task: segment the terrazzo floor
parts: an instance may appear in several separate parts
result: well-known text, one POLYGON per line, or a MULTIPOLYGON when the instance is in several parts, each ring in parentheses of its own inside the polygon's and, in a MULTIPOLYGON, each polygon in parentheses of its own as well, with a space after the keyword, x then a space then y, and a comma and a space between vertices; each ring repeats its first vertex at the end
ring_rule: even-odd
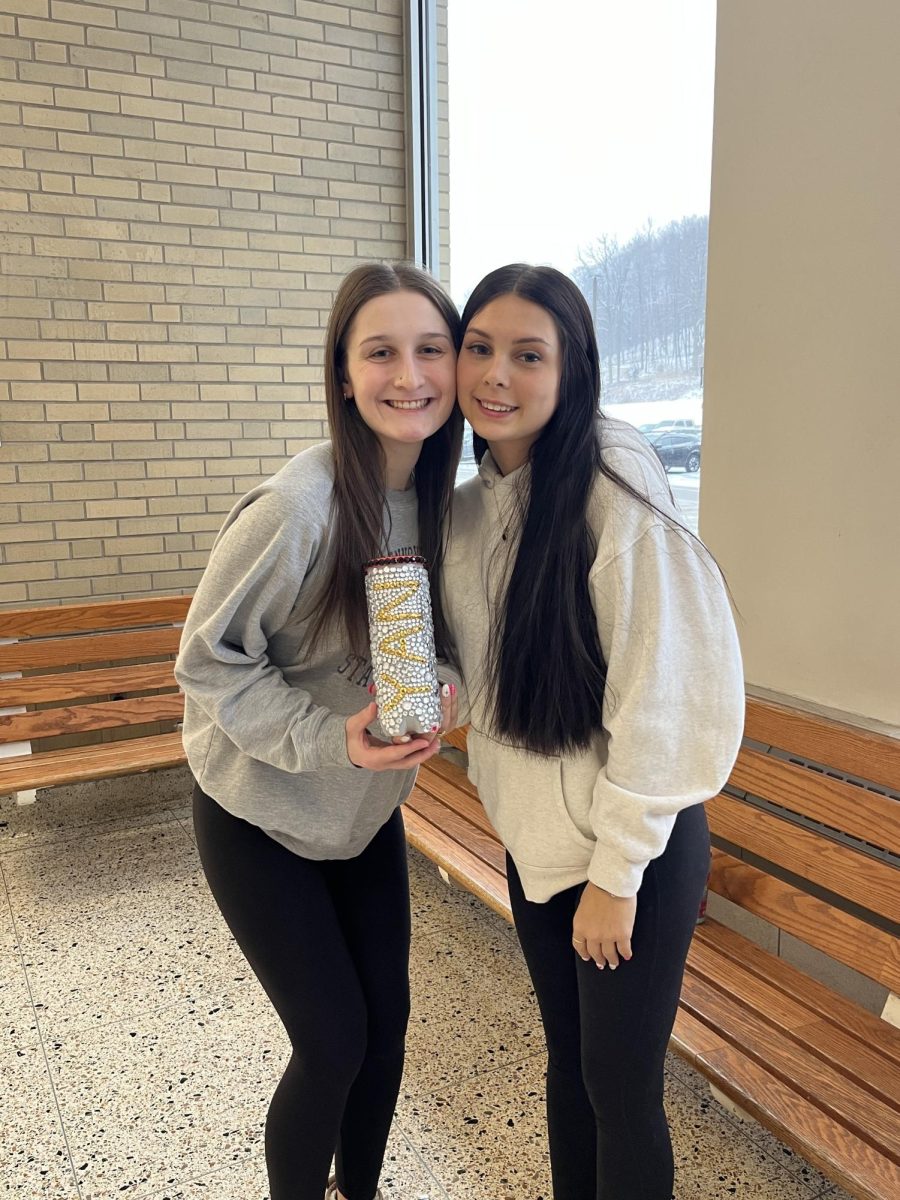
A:
MULTIPOLYGON (((0 1194, 25 1200, 262 1200, 268 1195, 263 1160, 265 1108, 287 1057, 285 1037, 212 902, 199 866, 186 802, 190 785, 183 770, 43 792, 34 806, 19 808, 0 800, 0 1129, 0 1194)), ((404 1081, 382 1178, 385 1200, 551 1200, 543 1115, 543 1047, 537 1010, 512 929, 467 894, 447 887, 430 864, 413 854, 413 1008, 404 1081)), ((743 1122, 716 1104, 703 1080, 672 1056, 667 1077, 667 1102, 675 1145, 678 1200, 800 1200, 849 1198, 753 1122, 743 1122)))

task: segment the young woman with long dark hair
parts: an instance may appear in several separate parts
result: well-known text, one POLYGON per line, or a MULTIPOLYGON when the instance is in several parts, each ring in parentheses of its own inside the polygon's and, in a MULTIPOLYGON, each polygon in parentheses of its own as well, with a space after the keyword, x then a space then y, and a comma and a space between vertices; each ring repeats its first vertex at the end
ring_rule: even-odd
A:
POLYGON ((293 1052, 267 1113, 265 1146, 272 1200, 370 1200, 379 1195, 378 1180, 401 1078, 408 1011, 409 898, 404 835, 398 807, 412 787, 416 767, 438 750, 433 736, 385 744, 367 732, 377 713, 366 692, 370 673, 363 563, 384 554, 422 554, 431 565, 438 652, 446 638, 439 584, 448 508, 461 446, 462 420, 454 406, 458 313, 441 288, 423 271, 404 265, 371 264, 357 268, 342 282, 331 313, 325 344, 325 386, 331 441, 304 451, 238 502, 221 530, 188 614, 175 674, 186 696, 184 740, 195 784, 194 819, 200 856, 211 890, 230 928, 285 1026, 293 1052), (337 1178, 327 1180, 333 1154, 337 1178))
POLYGON ((554 1195, 560 1200, 671 1200, 674 1161, 663 1104, 663 1064, 710 855, 704 802, 725 783, 740 742, 744 701, 740 654, 724 582, 712 557, 684 527, 656 454, 631 426, 601 416, 599 359, 590 311, 578 288, 557 270, 518 264, 495 270, 476 287, 465 308, 457 375, 459 405, 474 429, 479 475, 455 492, 452 538, 445 562, 446 611, 470 703, 469 773, 508 852, 508 876, 514 918, 541 1010, 548 1046, 547 1109, 554 1195))

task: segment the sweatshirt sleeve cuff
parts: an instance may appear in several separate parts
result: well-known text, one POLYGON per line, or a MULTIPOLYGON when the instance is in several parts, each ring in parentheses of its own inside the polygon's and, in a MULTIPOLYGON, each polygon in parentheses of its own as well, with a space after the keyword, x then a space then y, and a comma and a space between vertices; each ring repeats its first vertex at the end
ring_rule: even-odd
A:
POLYGON ((626 859, 614 848, 598 841, 588 868, 588 879, 598 887, 617 897, 628 898, 636 895, 640 887, 647 862, 632 862, 626 859))
POLYGON ((342 767, 354 767, 347 753, 346 734, 346 718, 332 712, 323 723, 317 739, 319 767, 337 766, 342 767))

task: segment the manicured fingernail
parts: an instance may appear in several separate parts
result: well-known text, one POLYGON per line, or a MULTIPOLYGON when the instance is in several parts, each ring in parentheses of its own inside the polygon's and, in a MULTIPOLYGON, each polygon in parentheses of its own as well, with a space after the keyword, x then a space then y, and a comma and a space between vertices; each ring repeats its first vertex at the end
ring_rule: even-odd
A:
POLYGON ((456 685, 451 683, 450 688, 451 695, 456 695, 457 691, 456 685))
POLYGON ((403 735, 400 739, 402 743, 407 743, 412 740, 411 739, 411 735, 406 734, 408 735, 403 735))
POLYGON ((612 971, 616 970, 618 964, 614 964, 610 963, 609 966, 612 971))
POLYGON ((435 732, 438 730, 439 726, 437 725, 432 725, 431 728, 431 732, 435 732))
POLYGON ((451 686, 448 684, 443 684, 441 691, 443 696, 448 698, 451 694, 451 686))
POLYGON ((600 963, 596 963, 597 967, 599 970, 603 970, 605 965, 605 964, 600 963))
POLYGON ((375 691, 375 686, 374 684, 370 684, 367 689, 369 694, 373 695, 375 691))

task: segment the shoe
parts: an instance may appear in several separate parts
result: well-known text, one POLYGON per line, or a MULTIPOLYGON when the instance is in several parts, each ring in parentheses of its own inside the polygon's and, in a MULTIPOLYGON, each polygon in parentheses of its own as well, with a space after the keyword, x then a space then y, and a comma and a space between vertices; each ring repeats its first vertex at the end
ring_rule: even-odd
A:
MULTIPOLYGON (((337 1194, 337 1188, 336 1177, 332 1176, 329 1181, 326 1191, 324 1200, 336 1200, 337 1194)), ((384 1200, 381 1190, 379 1189, 376 1193, 374 1200, 384 1200)))

